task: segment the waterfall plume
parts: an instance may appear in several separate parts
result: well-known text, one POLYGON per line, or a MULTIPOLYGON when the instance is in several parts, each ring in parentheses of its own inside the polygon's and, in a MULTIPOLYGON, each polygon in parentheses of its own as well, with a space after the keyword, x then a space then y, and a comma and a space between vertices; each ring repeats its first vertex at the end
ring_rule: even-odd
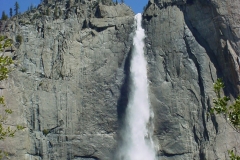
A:
POLYGON ((135 17, 135 34, 133 40, 133 48, 131 60, 130 71, 130 84, 129 89, 130 91, 128 104, 126 109, 126 113, 125 117, 124 126, 121 133, 122 139, 122 143, 120 147, 118 152, 117 159, 122 160, 155 160, 155 154, 154 147, 152 139, 152 132, 149 126, 150 124, 150 120, 153 115, 150 109, 150 104, 148 94, 147 64, 144 55, 144 45, 145 47, 144 41, 145 35, 144 30, 141 25, 142 19, 142 15, 138 13, 135 17))

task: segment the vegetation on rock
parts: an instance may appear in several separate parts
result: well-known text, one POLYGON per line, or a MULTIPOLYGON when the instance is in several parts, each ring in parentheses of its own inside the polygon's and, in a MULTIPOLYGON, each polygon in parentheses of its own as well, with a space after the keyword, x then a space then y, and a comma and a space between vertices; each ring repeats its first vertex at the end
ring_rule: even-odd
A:
POLYGON ((5 14, 5 10, 4 12, 3 10, 1 20, 7 20, 8 18, 9 17, 5 14))
MULTIPOLYGON (((222 96, 221 92, 224 87, 225 87, 223 82, 222 79, 217 79, 216 83, 214 83, 214 91, 216 94, 217 98, 215 99, 213 99, 214 107, 210 109, 210 114, 223 114, 230 123, 229 124, 238 132, 239 132, 240 126, 240 96, 237 97, 234 102, 230 104, 230 98, 226 96, 222 96)), ((235 154, 233 150, 228 151, 231 160, 240 160, 240 156, 236 155, 235 154)))
POLYGON ((16 43, 17 41, 20 45, 22 42, 22 36, 21 35, 17 35, 16 38, 16 43))
POLYGON ((49 132, 49 130, 47 129, 44 129, 42 132, 44 133, 42 134, 46 136, 49 132))
POLYGON ((10 13, 9 11, 10 17, 12 17, 13 13, 12 8, 10 8, 10 13))
MULTIPOLYGON (((4 113, 1 113, 0 118, 0 140, 3 140, 8 137, 13 137, 17 130, 22 130, 23 128, 23 126, 21 126, 17 125, 15 129, 11 129, 11 127, 6 125, 5 123, 9 114, 12 114, 13 112, 11 109, 7 108, 5 103, 4 96, 0 96, 0 105, 5 108, 4 111, 4 113)), ((0 81, 4 80, 8 78, 8 75, 11 70, 11 66, 13 63, 13 62, 12 58, 7 56, 1 55, 0 58, 0 81)), ((0 51, 4 53, 4 49, 11 46, 12 44, 12 40, 7 38, 8 37, 2 36, 0 34, 0 51)), ((8 153, 4 151, 0 150, 0 159, 2 159, 8 155, 8 153)))

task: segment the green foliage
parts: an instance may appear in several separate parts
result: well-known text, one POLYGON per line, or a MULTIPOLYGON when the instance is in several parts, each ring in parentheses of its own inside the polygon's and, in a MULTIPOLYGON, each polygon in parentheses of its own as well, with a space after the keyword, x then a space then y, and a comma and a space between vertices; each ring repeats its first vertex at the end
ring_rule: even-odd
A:
MULTIPOLYGON (((211 115, 218 114, 223 114, 234 128, 238 131, 240 128, 240 97, 239 95, 231 105, 230 102, 230 98, 226 96, 222 96, 221 93, 222 89, 225 87, 223 82, 222 79, 217 79, 216 83, 214 83, 214 92, 216 93, 217 99, 213 99, 214 107, 210 109, 210 113, 211 115)), ((240 156, 235 155, 235 154, 232 149, 229 151, 228 151, 230 159, 233 160, 240 160, 240 156)))
POLYGON ((3 10, 1 20, 7 20, 8 18, 9 17, 5 14, 5 10, 4 12, 3 10))
POLYGON ((25 128, 23 126, 19 125, 17 125, 17 130, 23 130, 25 128))
POLYGON ((234 104, 230 106, 229 107, 228 117, 230 121, 233 125, 234 127, 239 128, 240 128, 240 96, 238 96, 237 99, 236 99, 234 104))
POLYGON ((42 134, 46 136, 49 132, 49 130, 47 129, 44 129, 42 132, 44 133, 42 134))
POLYGON ((7 137, 13 137, 16 131, 17 130, 13 130, 9 128, 11 127, 4 128, 2 123, 0 123, 0 140, 3 140, 7 137))
POLYGON ((7 56, 3 57, 5 56, 0 56, 0 81, 1 81, 8 78, 8 75, 11 70, 10 67, 11 64, 13 64, 13 60, 9 57, 7 56))
POLYGON ((240 160, 240 156, 234 155, 236 154, 232 151, 234 150, 229 150, 228 153, 231 160, 240 160))
POLYGON ((0 160, 3 159, 3 158, 8 156, 8 153, 1 150, 0 151, 0 160))
MULTIPOLYGON (((20 130, 24 129, 24 127, 19 125, 14 129, 11 129, 10 126, 4 125, 4 123, 9 115, 13 113, 13 112, 11 109, 7 108, 3 110, 5 112, 0 115, 0 140, 3 140, 8 137, 13 137, 18 130, 20 130)), ((8 75, 11 70, 11 64, 13 64, 13 61, 11 57, 5 56, 1 55, 3 56, 0 56, 0 81, 4 80, 8 78, 8 75)), ((9 39, 5 36, 1 36, 0 34, 0 51, 4 51, 5 48, 11 46, 12 44, 12 40, 9 39)), ((8 153, 4 151, 0 150, 0 159, 2 159, 7 156, 8 156, 8 153)), ((5 100, 3 96, 1 96, 0 99, 0 105, 2 105, 2 107, 6 107, 5 100)))
POLYGON ((0 98, 0 104, 5 105, 4 101, 4 97, 2 95, 0 98))
POLYGON ((225 87, 222 79, 218 78, 216 82, 215 84, 214 82, 214 92, 216 93, 218 98, 222 95, 220 95, 221 89, 223 89, 225 87))
POLYGON ((240 127, 240 96, 239 96, 236 98, 234 103, 230 104, 230 98, 226 96, 221 96, 221 91, 224 87, 224 83, 223 83, 222 79, 217 79, 216 83, 214 83, 214 92, 216 93, 217 97, 217 99, 214 99, 213 102, 215 106, 209 110, 211 114, 217 113, 215 114, 224 114, 233 126, 238 130, 240 127))
POLYGON ((16 43, 17 41, 20 45, 22 42, 22 36, 21 35, 17 35, 16 38, 16 43))
POLYGON ((7 38, 6 36, 1 36, 0 34, 0 52, 3 51, 4 51, 4 49, 11 46, 12 42, 12 40, 7 38))

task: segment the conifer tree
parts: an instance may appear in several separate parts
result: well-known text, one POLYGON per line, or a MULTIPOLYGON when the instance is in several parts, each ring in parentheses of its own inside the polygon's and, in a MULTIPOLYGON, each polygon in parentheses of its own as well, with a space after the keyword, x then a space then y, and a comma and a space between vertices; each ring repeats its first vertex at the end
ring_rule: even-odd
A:
POLYGON ((1 20, 7 20, 8 18, 9 17, 5 14, 5 10, 4 12, 3 10, 1 20))
POLYGON ((13 14, 12 9, 11 7, 10 9, 10 13, 9 11, 10 16, 11 18, 13 14))
POLYGON ((30 6, 30 11, 34 9, 34 7, 32 3, 30 6))
POLYGON ((14 7, 15 5, 14 12, 15 10, 15 15, 18 15, 19 13, 19 7, 20 9, 18 2, 16 0, 14 7))

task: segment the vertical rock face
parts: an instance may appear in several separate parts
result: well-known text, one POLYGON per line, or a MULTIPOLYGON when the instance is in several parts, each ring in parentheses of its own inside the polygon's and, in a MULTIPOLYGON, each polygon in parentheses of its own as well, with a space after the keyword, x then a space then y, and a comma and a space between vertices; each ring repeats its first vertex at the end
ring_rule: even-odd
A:
POLYGON ((20 35, 23 40, 22 45, 14 44, 20 48, 13 55, 17 65, 5 85, 3 92, 7 99, 8 105, 13 108, 14 113, 8 120, 8 124, 14 125, 20 124, 26 127, 23 132, 18 132, 16 138, 3 142, 8 148, 3 148, 11 153, 10 158, 14 160, 33 159, 45 159, 64 160, 68 159, 81 160, 95 160, 99 159, 108 160, 112 159, 114 148, 116 148, 116 134, 118 126, 118 100, 120 96, 120 89, 124 81, 124 70, 125 60, 132 44, 130 35, 134 18, 133 13, 130 8, 123 4, 109 6, 97 3, 94 1, 87 1, 71 4, 73 6, 66 6, 64 1, 57 1, 54 4, 50 1, 46 1, 47 4, 38 6, 38 10, 33 10, 18 17, 13 17, 14 21, 9 21, 1 24, 1 28, 5 34, 15 39, 15 36, 20 35))
MULTIPOLYGON (((94 0, 44 0, 38 8, 18 16, 12 17, 11 21, 1 21, 0 26, 1 32, 13 39, 15 48, 7 50, 6 54, 12 55, 16 62, 15 69, 7 81, 1 84, 1 92, 6 98, 8 106, 15 111, 8 119, 6 123, 10 125, 20 124, 27 128, 17 133, 15 138, 0 142, 1 147, 10 153, 10 159, 17 160, 21 159, 88 160, 112 160, 117 146, 119 124, 121 124, 127 102, 129 75, 129 63, 132 38, 133 13, 125 4, 113 5, 112 0, 105 0, 100 3, 94 0), (15 37, 22 37, 22 44, 18 39, 15 43, 15 37)), ((228 159, 227 150, 235 149, 240 150, 238 134, 230 127, 222 117, 208 117, 207 112, 212 105, 212 100, 215 96, 212 89, 214 81, 218 78, 223 78, 225 82, 225 93, 234 98, 239 92, 239 81, 240 25, 240 1, 233 0, 150 0, 143 14, 143 25, 146 31, 146 54, 148 61, 148 74, 150 90, 150 99, 154 114, 154 121, 155 125, 154 138, 159 146, 157 157, 162 160, 203 160, 228 159)))
POLYGON ((225 93, 231 96, 236 96, 239 92, 239 61, 238 57, 240 53, 239 47, 240 29, 239 31, 240 1, 234 1, 216 0, 212 1, 202 0, 156 0, 149 2, 144 13, 144 25, 147 33, 146 44, 146 50, 148 58, 151 101, 155 116, 155 137, 159 144, 159 149, 158 156, 162 159, 226 159, 228 156, 227 150, 235 149, 239 150, 238 138, 239 134, 232 130, 225 120, 218 117, 208 117, 207 112, 212 105, 212 100, 215 96, 212 90, 214 81, 218 78, 223 78, 226 86, 225 93))

